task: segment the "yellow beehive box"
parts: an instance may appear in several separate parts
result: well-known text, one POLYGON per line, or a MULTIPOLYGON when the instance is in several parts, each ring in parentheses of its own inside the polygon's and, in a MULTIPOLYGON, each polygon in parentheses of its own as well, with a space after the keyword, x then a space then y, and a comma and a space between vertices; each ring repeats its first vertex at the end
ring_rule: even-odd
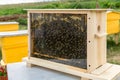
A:
POLYGON ((120 32, 120 12, 108 12, 107 15, 107 33, 110 34, 114 34, 120 32))
POLYGON ((0 32, 7 31, 15 31, 19 29, 19 25, 18 22, 0 22, 0 32))
POLYGON ((22 61, 23 56, 24 57, 27 57, 28 55, 28 38, 27 31, 25 30, 21 31, 17 31, 5 32, 0 32, 1 42, 2 56, 2 60, 3 60, 5 64, 16 62, 18 62, 22 61))
MULTIPOLYGON (((17 22, 0 22, 0 32, 7 31, 17 31, 19 28, 19 23, 17 22)), ((1 38, 0 40, 0 48, 1 46, 1 38)))

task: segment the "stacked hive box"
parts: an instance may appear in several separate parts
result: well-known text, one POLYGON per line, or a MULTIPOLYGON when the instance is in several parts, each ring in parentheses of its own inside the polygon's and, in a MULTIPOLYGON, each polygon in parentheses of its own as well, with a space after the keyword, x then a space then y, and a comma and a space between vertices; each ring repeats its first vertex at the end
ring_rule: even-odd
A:
POLYGON ((22 61, 22 58, 27 56, 28 55, 28 51, 27 46, 28 48, 28 44, 27 41, 28 43, 27 39, 28 39, 27 35, 27 31, 25 30, 21 31, 17 31, 5 32, 0 32, 1 42, 2 54, 2 58, 5 64, 14 62, 18 62, 22 61))
POLYGON ((108 34, 112 34, 119 33, 120 31, 120 12, 108 12, 107 15, 107 32, 108 34))
POLYGON ((19 29, 19 24, 16 22, 1 22, 0 25, 0 32, 7 31, 15 31, 19 29))
MULTIPOLYGON (((19 28, 19 23, 15 22, 0 22, 0 32, 9 31, 17 31, 19 28)), ((0 47, 1 45, 1 37, 0 39, 0 47)))

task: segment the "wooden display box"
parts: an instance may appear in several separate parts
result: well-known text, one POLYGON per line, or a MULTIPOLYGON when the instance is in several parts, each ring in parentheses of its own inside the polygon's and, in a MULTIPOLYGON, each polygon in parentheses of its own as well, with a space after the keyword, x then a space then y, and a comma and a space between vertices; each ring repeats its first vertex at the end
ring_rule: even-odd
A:
MULTIPOLYGON (((31 66, 32 64, 37 65, 48 68, 67 73, 84 78, 99 80, 109 80, 114 78, 120 71, 117 72, 113 75, 107 79, 108 75, 100 76, 103 72, 109 73, 108 67, 109 69, 112 65, 107 63, 106 60, 106 11, 108 10, 102 9, 53 9, 28 9, 28 19, 29 39, 29 52, 28 65, 31 66)), ((120 67, 117 69, 120 70, 120 67)))

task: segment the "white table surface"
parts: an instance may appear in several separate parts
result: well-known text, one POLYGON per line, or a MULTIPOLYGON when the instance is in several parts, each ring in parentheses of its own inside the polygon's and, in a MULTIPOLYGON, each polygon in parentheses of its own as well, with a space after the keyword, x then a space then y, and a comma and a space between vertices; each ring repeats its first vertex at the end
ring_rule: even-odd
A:
POLYGON ((80 80, 80 78, 66 74, 59 72, 44 68, 35 66, 31 68, 26 67, 26 63, 24 62, 21 62, 19 63, 8 64, 7 66, 8 76, 8 80, 80 80))
MULTIPOLYGON (((8 80, 81 80, 79 79, 81 78, 70 75, 59 72, 52 70, 40 67, 35 66, 31 68, 26 67, 26 63, 24 62, 18 62, 20 63, 16 63, 8 64, 7 66, 8 76, 8 80)), ((120 78, 119 78, 115 80, 120 80, 120 78)))

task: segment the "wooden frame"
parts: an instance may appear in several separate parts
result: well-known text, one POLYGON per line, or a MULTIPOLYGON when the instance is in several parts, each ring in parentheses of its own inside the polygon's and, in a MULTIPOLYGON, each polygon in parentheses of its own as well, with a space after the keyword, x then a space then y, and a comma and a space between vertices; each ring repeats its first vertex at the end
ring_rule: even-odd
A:
POLYGON ((56 63, 49 61, 41 59, 39 59, 31 57, 27 62, 27 66, 29 67, 33 65, 39 65, 39 66, 51 69, 62 72, 67 73, 78 77, 82 77, 81 78, 80 80, 114 80, 118 77, 120 76, 120 67, 119 65, 115 65, 107 63, 102 66, 99 68, 89 73, 85 70, 84 69, 76 68, 70 66, 57 63, 56 63))
MULTIPOLYGON (((98 74, 99 70, 98 72, 96 71, 94 70, 100 69, 98 68, 107 64, 106 61, 106 11, 108 10, 102 9, 28 9, 28 22, 29 38, 29 50, 28 65, 31 64, 37 65, 48 68, 63 72, 68 73, 73 75, 90 79, 101 80, 110 80, 114 78, 115 77, 113 77, 109 79, 105 79, 107 78, 97 76, 96 73, 97 72, 98 74), (87 69, 78 68, 66 65, 65 65, 58 63, 52 62, 47 60, 39 59, 35 58, 30 55, 32 52, 32 47, 30 26, 30 13, 62 13, 79 14, 87 14, 87 69)), ((102 72, 105 72, 106 70, 106 68, 102 68, 102 72)), ((107 69, 109 67, 108 65, 107 69)))

